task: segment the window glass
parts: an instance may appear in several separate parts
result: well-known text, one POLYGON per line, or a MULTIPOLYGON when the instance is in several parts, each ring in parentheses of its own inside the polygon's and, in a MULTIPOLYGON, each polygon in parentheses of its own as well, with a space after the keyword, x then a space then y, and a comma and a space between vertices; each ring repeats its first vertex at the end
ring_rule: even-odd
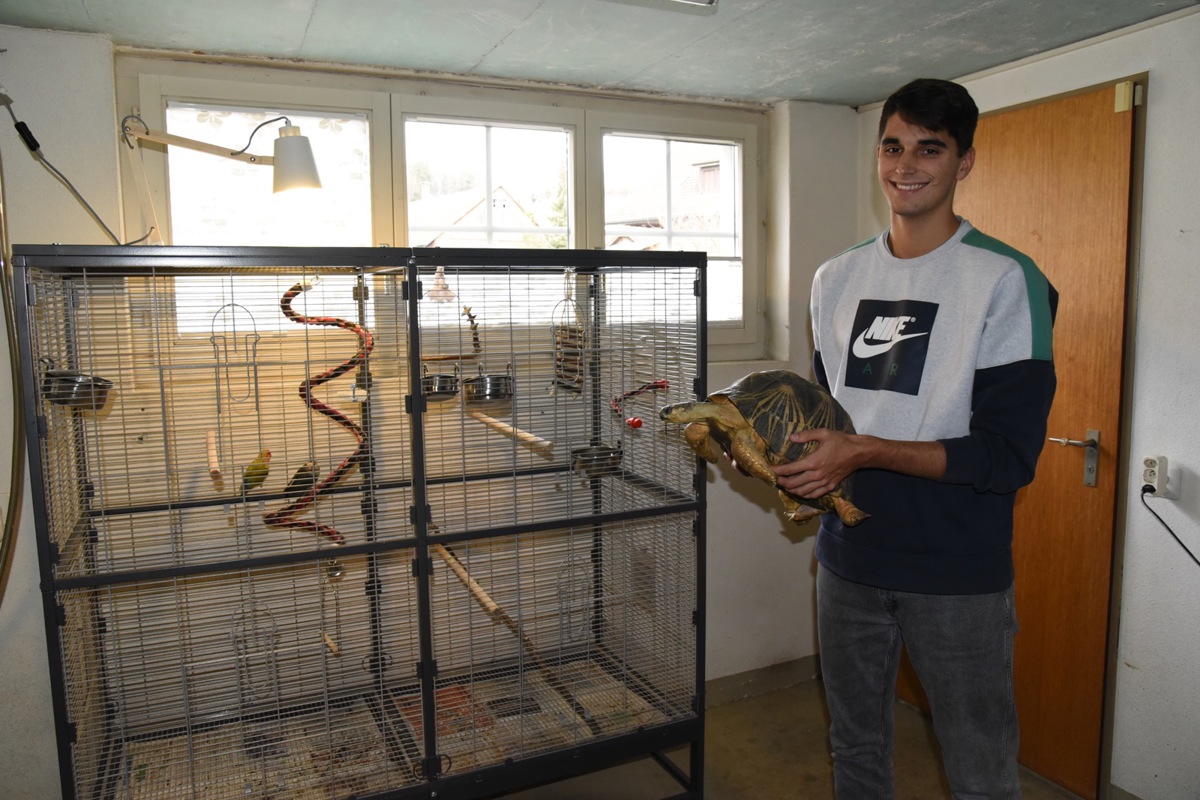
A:
MULTIPOLYGON (((310 140, 322 186, 319 190, 300 189, 274 194, 272 167, 250 164, 176 146, 167 147, 168 180, 172 245, 292 246, 371 246, 371 216, 369 124, 365 114, 284 110, 168 101, 166 109, 166 132, 239 151, 249 143, 249 153, 272 154, 280 122, 265 125, 251 138, 256 126, 283 115, 310 140)), ((278 301, 274 287, 262 287, 268 298, 233 298, 230 281, 218 277, 176 279, 177 302, 193 311, 180 319, 180 333, 209 333, 210 321, 232 304, 273 305, 278 301)), ((344 307, 329 307, 324 313, 351 318, 358 315, 349 289, 336 294, 344 299, 344 307)), ((332 278, 335 283, 349 278, 332 278)))
POLYGON ((492 125, 479 122, 411 118, 405 121, 405 157, 408 192, 408 243, 415 247, 566 248, 572 239, 567 200, 571 136, 565 129, 492 125))
POLYGON ((605 247, 614 249, 705 251, 708 257, 708 320, 713 322, 742 320, 742 259, 740 151, 738 143, 699 141, 612 132, 605 134, 603 148, 605 247))
MULTIPOLYGON (((369 246, 371 242, 370 177, 368 122, 366 115, 227 106, 169 101, 166 110, 167 132, 240 151, 247 144, 255 127, 275 117, 285 116, 310 140, 322 185, 321 190, 294 190, 274 195, 272 169, 178 147, 167 148, 172 244, 369 246)), ((281 122, 266 125, 254 135, 248 152, 271 155, 281 122)))

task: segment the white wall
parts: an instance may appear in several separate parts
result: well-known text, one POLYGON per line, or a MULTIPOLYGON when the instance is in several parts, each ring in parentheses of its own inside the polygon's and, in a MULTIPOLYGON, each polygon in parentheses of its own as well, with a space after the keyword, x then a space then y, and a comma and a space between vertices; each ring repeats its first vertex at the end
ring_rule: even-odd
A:
MULTIPOLYGON (((723 466, 709 471, 707 675, 712 679, 812 656, 816 653, 811 525, 799 528, 784 520, 774 491, 723 466)), ((776 327, 772 351, 805 372, 809 361, 807 290, 816 267, 825 258, 853 243, 856 186, 844 176, 852 170, 857 118, 851 109, 791 102, 781 107, 772 122, 773 155, 765 161, 771 173, 772 208, 769 235, 774 238, 776 268, 771 278, 772 316, 792 320, 776 327)), ((51 162, 70 177, 108 225, 119 235, 118 143, 112 48, 105 38, 0 26, 0 79, 14 99, 16 114, 30 125, 51 162)), ((12 577, 0 611, 0 794, 6 800, 60 796, 32 516, 26 499, 12 577)), ((11 126, 0 125, 0 148, 8 207, 9 243, 107 243, 105 234, 55 179, 27 153, 11 126)), ((782 365, 778 362, 712 364, 709 374, 710 389, 723 387, 752 369, 782 365)), ((7 401, 0 405, 0 491, 6 491, 11 419, 7 401)), ((0 394, 11 396, 9 373, 0 370, 0 394)))
MULTIPOLYGON (((1179 15, 1171 21, 967 82, 983 109, 999 108, 1146 71, 1150 73, 1145 190, 1132 423, 1132 452, 1163 452, 1186 471, 1183 501, 1155 506, 1195 550, 1200 548, 1200 427, 1188 401, 1199 394, 1193 300, 1199 295, 1200 164, 1188 147, 1200 126, 1200 107, 1190 96, 1200 75, 1200 15, 1179 15)), ((1117 679, 1114 784, 1144 800, 1192 797, 1200 783, 1200 762, 1193 757, 1200 722, 1200 635, 1200 571, 1132 497, 1128 509, 1120 653, 1117 679)), ((711 679, 812 655, 816 650, 813 616, 812 531, 783 521, 771 490, 724 468, 711 471, 709 489, 707 673, 711 679)), ((772 123, 770 245, 774 259, 791 267, 787 275, 773 275, 768 289, 775 312, 787 307, 790 323, 774 331, 773 353, 805 372, 808 363, 807 292, 816 263, 879 229, 870 161, 876 115, 791 102, 777 109, 772 123)), ((116 118, 110 44, 103 38, 0 27, 0 78, 52 162, 72 178, 111 228, 116 226, 118 203, 116 118)), ((26 502, 16 561, 0 614, 0 782, 5 799, 50 798, 59 794, 32 523, 26 502)), ((0 127, 10 242, 105 243, 104 234, 55 180, 31 159, 9 124, 0 127)), ((710 365, 710 388, 717 387, 768 363, 710 365)), ((10 420, 7 399, 0 407, 0 486, 6 487, 10 420)), ((0 397, 10 397, 8 372, 0 369, 0 397)), ((1131 463, 1130 486, 1141 485, 1131 463)))
MULTIPOLYGON (((7 90, 18 118, 28 124, 47 159, 70 179, 109 227, 115 230, 119 220, 117 185, 117 129, 111 46, 107 38, 45 32, 0 26, 0 81, 7 90)), ((0 607, 0 792, 8 800, 60 797, 37 561, 27 488, 23 514, 8 589, 0 607)), ((68 192, 27 150, 10 123, 0 125, 0 142, 9 243, 112 243, 68 192)), ((0 461, 0 489, 5 509, 8 505, 11 435, 11 378, 6 357, 0 356, 0 461)))
MULTIPOLYGON (((1143 800, 1176 800, 1200 796, 1200 761, 1197 734, 1200 729, 1200 571, 1138 501, 1142 455, 1161 452, 1184 471, 1181 501, 1152 500, 1153 506, 1195 553, 1200 554, 1200 420, 1195 412, 1195 398, 1200 395, 1200 352, 1196 347, 1196 306, 1200 291, 1200 161, 1194 151, 1200 124, 1200 105, 1195 98, 1200 70, 1200 13, 1187 12, 1076 48, 963 80, 983 111, 996 110, 1148 72, 1144 196, 1134 347, 1132 405, 1125 550, 1116 681, 1112 785, 1143 800)), ((884 219, 875 195, 863 193, 859 213, 866 233, 878 230, 884 219)), ((878 108, 860 114, 859 152, 869 154, 876 135, 878 108)))

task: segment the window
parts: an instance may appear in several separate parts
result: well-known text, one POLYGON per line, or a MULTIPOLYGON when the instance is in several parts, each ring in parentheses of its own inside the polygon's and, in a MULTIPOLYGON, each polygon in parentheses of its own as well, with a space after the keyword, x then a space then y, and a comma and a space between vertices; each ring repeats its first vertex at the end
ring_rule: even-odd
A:
MULTIPOLYGON (((166 105, 166 128, 169 133, 210 143, 224 143, 233 151, 246 145, 258 125, 283 115, 310 139, 322 184, 321 191, 296 190, 274 195, 272 169, 173 146, 167 151, 172 242, 176 244, 221 245, 279 245, 366 246, 371 244, 371 213, 369 125, 365 114, 288 110, 170 101, 166 105)), ((240 319, 226 310, 246 307, 242 304, 274 306, 279 293, 274 287, 261 286, 264 297, 233 297, 231 283, 218 276, 175 279, 176 302, 192 310, 179 316, 179 334, 209 333, 216 319, 227 325, 240 319)), ((322 312, 332 316, 354 318, 357 314, 349 278, 331 278, 342 289, 328 296, 343 298, 322 312)), ((258 131, 250 145, 250 152, 271 153, 278 125, 270 124, 258 131)))
POLYGON ((568 196, 570 134, 562 129, 494 125, 482 122, 410 118, 405 121, 405 159, 407 177, 408 239, 410 246, 459 247, 566 248, 572 240, 568 196))
MULTIPOLYGON (((172 244, 369 246, 372 242, 369 127, 366 115, 341 112, 316 112, 167 101, 166 129, 170 133, 210 143, 222 143, 235 150, 245 147, 257 125, 284 115, 311 141, 322 185, 321 191, 295 190, 277 195, 272 192, 272 169, 178 147, 167 148, 172 244)), ((250 145, 250 152, 270 154, 279 124, 263 126, 250 145)))
POLYGON ((708 258, 708 318, 710 322, 740 321, 743 317, 742 262, 740 151, 737 142, 709 142, 610 132, 604 134, 603 152, 605 247, 611 249, 669 250, 706 251, 708 258))
MULTIPOLYGON (((760 305, 767 249, 759 145, 766 141, 768 117, 760 110, 595 97, 582 93, 503 89, 400 78, 352 76, 228 65, 190 64, 132 57, 118 59, 118 100, 123 110, 139 109, 149 127, 241 149, 258 123, 284 114, 312 141, 324 187, 319 202, 286 211, 287 197, 270 193, 271 170, 176 148, 138 150, 138 167, 122 169, 127 229, 139 233, 163 220, 174 244, 369 246, 384 243, 415 247, 618 248, 703 251, 707 254, 708 342, 713 359, 762 357, 760 305), (137 174, 144 164, 146 181, 139 185, 137 174)), ((276 125, 267 125, 255 137, 251 152, 270 153, 276 125)), ((472 295, 471 274, 449 275, 453 290, 472 295)), ((502 318, 500 309, 487 308, 480 325, 502 318)), ((516 308, 512 318, 540 324, 516 308)), ((235 299, 215 297, 216 308, 235 299)))

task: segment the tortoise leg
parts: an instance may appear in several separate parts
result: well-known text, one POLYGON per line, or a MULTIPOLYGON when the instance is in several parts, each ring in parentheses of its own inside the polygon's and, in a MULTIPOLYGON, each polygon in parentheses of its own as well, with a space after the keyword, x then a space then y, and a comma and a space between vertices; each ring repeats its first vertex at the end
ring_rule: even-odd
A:
POLYGON ((722 450, 712 437, 709 423, 698 421, 687 425, 684 430, 684 438, 691 449, 707 461, 711 463, 716 463, 722 454, 722 450))
POLYGON ((794 497, 781 490, 779 494, 784 506, 786 516, 793 522, 798 525, 802 524, 822 514, 820 510, 811 506, 798 502, 794 497))
POLYGON ((834 495, 829 495, 835 511, 844 524, 852 527, 857 525, 870 516, 870 515, 857 508, 853 503, 843 497, 834 495))
POLYGON ((775 486, 777 481, 777 477, 757 445, 753 432, 745 427, 734 432, 731 442, 731 454, 741 468, 751 475, 775 486))

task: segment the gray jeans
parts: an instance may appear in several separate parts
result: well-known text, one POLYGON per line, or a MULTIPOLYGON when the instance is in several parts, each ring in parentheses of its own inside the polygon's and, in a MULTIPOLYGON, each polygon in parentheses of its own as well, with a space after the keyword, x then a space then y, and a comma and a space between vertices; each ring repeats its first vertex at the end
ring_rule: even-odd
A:
POLYGON ((892 773, 895 685, 903 641, 929 700, 946 776, 955 800, 1009 800, 1022 797, 1017 769, 1018 733, 1012 681, 1013 638, 1017 628, 1011 587, 1001 593, 974 595, 931 595, 884 590, 853 583, 819 566, 817 584, 821 668, 832 722, 830 732, 837 800, 890 800, 893 796, 892 773))

